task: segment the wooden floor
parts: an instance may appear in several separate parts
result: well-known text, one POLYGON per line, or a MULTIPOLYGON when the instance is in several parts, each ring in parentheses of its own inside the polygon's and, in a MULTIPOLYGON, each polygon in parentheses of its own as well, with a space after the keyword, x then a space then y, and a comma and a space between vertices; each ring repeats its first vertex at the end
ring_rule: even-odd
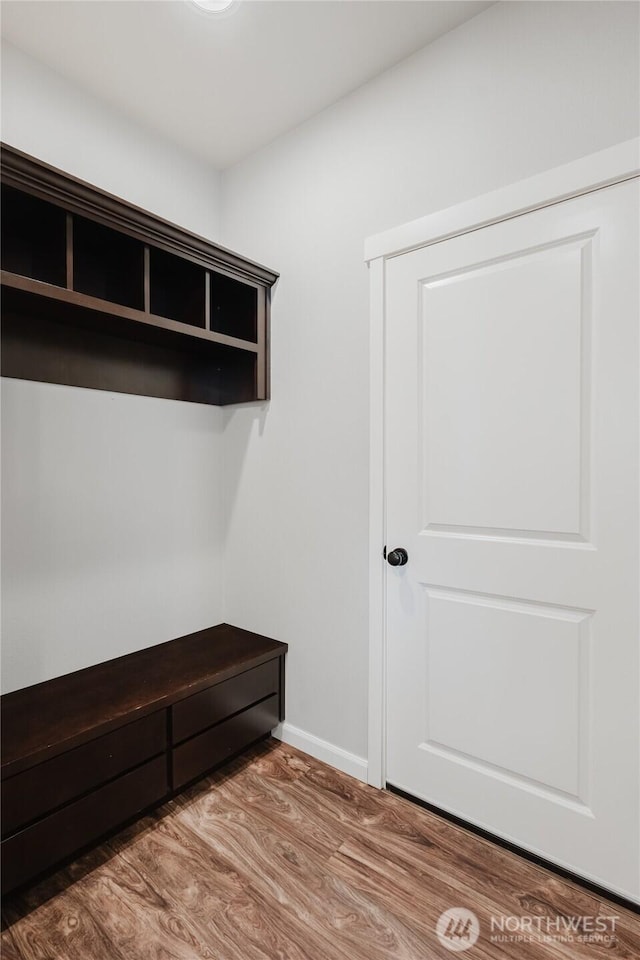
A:
POLYGON ((473 910, 480 921, 480 939, 462 955, 473 960, 492 958, 640 958, 640 921, 637 916, 391 794, 374 790, 288 747, 269 741, 57 874, 4 904, 3 960, 289 960, 447 960, 456 955, 436 938, 435 927, 441 912, 459 905, 473 910), (615 942, 609 945, 575 942, 491 942, 490 916, 561 918, 617 915, 615 942))

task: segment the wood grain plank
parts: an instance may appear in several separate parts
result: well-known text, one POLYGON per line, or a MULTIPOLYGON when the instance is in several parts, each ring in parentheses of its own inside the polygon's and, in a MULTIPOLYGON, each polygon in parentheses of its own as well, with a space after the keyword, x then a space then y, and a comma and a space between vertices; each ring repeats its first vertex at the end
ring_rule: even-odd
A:
POLYGON ((205 938, 186 912, 175 905, 173 899, 158 891, 155 876, 153 886, 148 878, 154 874, 142 874, 122 855, 118 854, 96 871, 89 873, 80 880, 77 888, 87 911, 100 920, 100 925, 109 941, 116 944, 125 957, 140 960, 155 960, 159 957, 174 960, 217 960, 221 955, 219 950, 224 944, 211 942, 211 938, 205 938))
MULTIPOLYGON (((428 956, 444 960, 450 958, 451 950, 439 943, 435 931, 439 916, 452 907, 467 907, 477 914, 483 932, 489 929, 489 913, 485 910, 479 910, 477 901, 459 895, 458 891, 446 884, 426 882, 392 863, 358 842, 346 842, 329 862, 329 869, 352 887, 372 898, 382 901, 390 912, 422 938, 428 956)), ((511 956, 511 952, 497 945, 484 942, 481 937, 473 949, 473 956, 480 960, 497 960, 511 956)), ((543 956, 542 952, 526 955, 527 960, 543 956)))
POLYGON ((274 830, 285 832, 290 839, 307 846, 322 858, 327 859, 337 851, 347 836, 347 829, 337 823, 318 818, 315 806, 303 792, 294 793, 290 788, 290 783, 282 785, 258 774, 251 766, 225 782, 225 794, 240 806, 252 811, 257 811, 262 818, 270 822, 274 830))
POLYGON ((10 930, 5 928, 0 934, 0 956, 5 960, 21 960, 21 955, 16 945, 10 930))
POLYGON ((215 849, 227 852, 242 871, 251 875, 254 884, 264 895, 274 898, 293 912, 304 912, 309 924, 315 923, 317 932, 328 934, 332 944, 341 949, 353 960, 416 960, 424 956, 424 945, 416 935, 393 917, 382 904, 375 903, 351 888, 324 868, 323 861, 312 853, 308 846, 292 841, 285 831, 278 831, 254 809, 249 812, 235 804, 221 785, 218 790, 182 812, 192 829, 199 834, 215 849))
POLYGON ((131 960, 120 948, 117 943, 111 940, 82 897, 74 888, 70 887, 49 899, 37 904, 33 910, 29 909, 30 893, 14 898, 3 906, 3 916, 10 928, 14 943, 18 950, 21 960, 100 960, 131 960))
POLYGON ((311 769, 310 758, 300 752, 277 742, 272 738, 255 747, 252 759, 253 772, 258 776, 272 780, 289 782, 297 780, 311 769))
POLYGON ((481 935, 473 950, 473 956, 485 960, 496 960, 500 958, 521 958, 525 960, 541 960, 550 956, 600 959, 604 957, 627 958, 638 957, 637 947, 630 953, 626 934, 619 935, 616 943, 606 947, 594 943, 570 942, 564 943, 559 939, 550 943, 534 933, 529 942, 514 941, 501 943, 491 937, 491 920, 502 915, 562 918, 580 923, 581 914, 561 914, 554 911, 540 912, 533 903, 513 914, 498 908, 481 896, 479 887, 460 887, 443 882, 441 878, 418 877, 415 870, 406 869, 388 860, 373 849, 358 841, 345 843, 330 862, 330 868, 352 885, 373 896, 377 894, 402 921, 425 937, 431 954, 445 959, 451 954, 449 950, 440 946, 435 937, 435 928, 439 915, 453 906, 463 906, 474 911, 480 922, 481 935))
POLYGON ((269 960, 273 957, 286 957, 291 960, 311 960, 315 957, 335 957, 344 960, 344 955, 332 952, 332 946, 325 938, 315 936, 297 916, 288 914, 274 898, 263 896, 256 890, 251 878, 243 874, 229 855, 212 847, 184 823, 184 817, 178 816, 161 821, 157 830, 147 833, 142 840, 128 847, 121 855, 143 875, 152 871, 155 883, 172 903, 175 910, 180 909, 197 925, 203 938, 216 946, 217 956, 237 960, 269 960))

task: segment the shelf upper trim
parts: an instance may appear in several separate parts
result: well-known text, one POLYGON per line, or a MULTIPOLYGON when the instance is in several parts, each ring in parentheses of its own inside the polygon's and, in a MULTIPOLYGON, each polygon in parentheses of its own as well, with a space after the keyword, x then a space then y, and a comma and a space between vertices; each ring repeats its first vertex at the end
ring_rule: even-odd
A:
POLYGON ((195 259, 214 270, 219 269, 270 288, 278 278, 278 273, 179 227, 99 188, 62 171, 6 144, 0 144, 2 183, 39 197, 62 207, 69 212, 88 217, 151 245, 155 244, 179 255, 195 259))

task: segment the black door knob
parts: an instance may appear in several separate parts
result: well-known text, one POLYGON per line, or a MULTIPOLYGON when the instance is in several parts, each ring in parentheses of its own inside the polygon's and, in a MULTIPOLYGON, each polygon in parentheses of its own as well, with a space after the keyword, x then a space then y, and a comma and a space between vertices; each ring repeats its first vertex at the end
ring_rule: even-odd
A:
POLYGON ((408 552, 403 548, 396 548, 387 554, 387 560, 390 565, 395 566, 402 566, 408 563, 408 552))

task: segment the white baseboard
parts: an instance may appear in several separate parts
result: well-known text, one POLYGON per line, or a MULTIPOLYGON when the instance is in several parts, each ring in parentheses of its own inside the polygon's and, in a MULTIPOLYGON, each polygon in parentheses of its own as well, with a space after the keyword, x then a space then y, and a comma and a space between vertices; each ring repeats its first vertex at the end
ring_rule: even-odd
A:
POLYGON ((277 727, 273 732, 274 737, 347 774, 366 783, 368 770, 367 760, 334 745, 288 723, 284 722, 277 727))

